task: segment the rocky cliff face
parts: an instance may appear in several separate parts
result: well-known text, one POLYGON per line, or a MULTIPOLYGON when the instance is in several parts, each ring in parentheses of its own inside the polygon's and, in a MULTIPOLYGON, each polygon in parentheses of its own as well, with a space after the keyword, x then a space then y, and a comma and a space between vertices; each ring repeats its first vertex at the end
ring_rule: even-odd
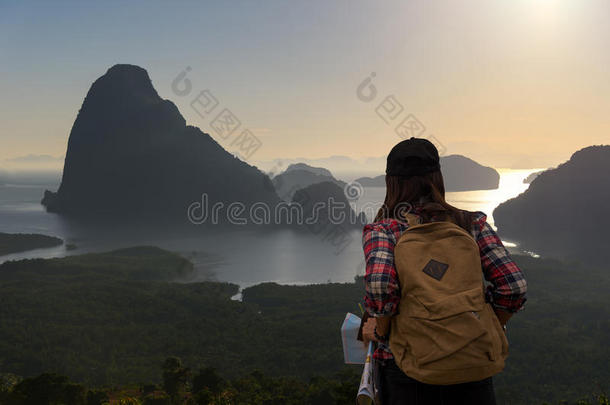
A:
POLYGON ((47 191, 42 202, 50 212, 91 216, 102 214, 114 217, 151 216, 182 216, 185 220, 187 208, 193 201, 201 201, 203 193, 208 195, 210 203, 239 201, 247 205, 260 201, 274 206, 279 200, 268 177, 257 169, 238 159, 226 151, 207 134, 195 127, 188 126, 175 105, 168 100, 161 99, 155 90, 146 71, 134 65, 115 65, 93 83, 84 101, 70 134, 61 185, 56 193, 47 191))
POLYGON ((610 145, 601 145, 588 147, 574 153, 570 159, 556 168, 542 172, 533 180, 529 188, 519 196, 499 205, 493 213, 498 230, 503 236, 516 239, 525 248, 543 254, 564 258, 573 258, 592 263, 605 263, 610 221, 607 208, 610 197, 610 145))

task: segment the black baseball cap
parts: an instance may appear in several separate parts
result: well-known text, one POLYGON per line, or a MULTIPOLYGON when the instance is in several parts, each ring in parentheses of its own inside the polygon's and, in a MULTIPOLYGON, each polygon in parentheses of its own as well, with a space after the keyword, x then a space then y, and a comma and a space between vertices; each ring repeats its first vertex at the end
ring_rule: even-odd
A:
POLYGON ((432 172, 440 170, 439 156, 438 151, 434 144, 427 139, 411 137, 411 138, 400 142, 393 147, 387 158, 386 175, 407 177, 423 175, 432 172))

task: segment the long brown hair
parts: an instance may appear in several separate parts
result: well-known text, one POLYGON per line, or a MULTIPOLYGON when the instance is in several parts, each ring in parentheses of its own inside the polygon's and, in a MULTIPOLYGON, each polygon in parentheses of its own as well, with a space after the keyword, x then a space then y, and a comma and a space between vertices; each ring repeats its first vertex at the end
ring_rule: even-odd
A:
POLYGON ((387 218, 404 220, 404 214, 411 210, 423 197, 429 201, 423 204, 421 212, 423 222, 429 222, 433 217, 453 222, 470 233, 472 226, 472 216, 470 212, 458 209, 446 202, 444 182, 441 171, 435 171, 424 175, 408 177, 386 175, 386 194, 384 203, 378 212, 375 221, 387 218))

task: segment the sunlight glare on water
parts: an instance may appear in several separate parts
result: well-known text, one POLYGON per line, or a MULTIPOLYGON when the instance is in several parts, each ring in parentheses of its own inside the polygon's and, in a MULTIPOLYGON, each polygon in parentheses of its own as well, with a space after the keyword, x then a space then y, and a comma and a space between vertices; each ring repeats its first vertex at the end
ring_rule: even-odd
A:
MULTIPOLYGON (((502 168, 497 170, 500 175, 499 188, 490 190, 481 190, 454 192, 446 192, 446 199, 449 203, 459 208, 471 211, 481 211, 486 214, 488 223, 496 229, 492 214, 494 209, 501 203, 517 196, 526 190, 530 186, 522 181, 532 173, 544 170, 544 168, 532 169, 508 169, 502 168)), ((357 203, 356 208, 363 211, 367 214, 367 217, 371 222, 373 217, 383 202, 385 194, 385 187, 367 187, 360 198, 357 203)))
MULTIPOLYGON (((470 211, 483 211, 487 216, 487 222, 497 231, 493 215, 493 210, 501 203, 512 198, 516 197, 528 189, 529 184, 522 182, 532 173, 545 170, 545 168, 529 169, 515 169, 502 168, 496 169, 500 175, 499 185, 497 189, 454 192, 446 192, 446 201, 459 208, 470 211)), ((385 194, 385 187, 369 187, 364 189, 364 193, 358 201, 356 208, 363 209, 370 223, 383 202, 385 194)), ((504 245, 511 248, 518 247, 516 243, 503 239, 504 245)), ((534 253, 528 252, 526 253, 536 256, 534 253)))
POLYGON ((496 170, 500 173, 499 188, 491 190, 481 190, 458 192, 446 192, 446 198, 449 203, 459 208, 471 211, 483 211, 487 216, 487 222, 497 230, 492 213, 494 209, 501 203, 517 196, 526 190, 530 186, 522 181, 530 174, 545 169, 511 169, 501 168, 496 170))

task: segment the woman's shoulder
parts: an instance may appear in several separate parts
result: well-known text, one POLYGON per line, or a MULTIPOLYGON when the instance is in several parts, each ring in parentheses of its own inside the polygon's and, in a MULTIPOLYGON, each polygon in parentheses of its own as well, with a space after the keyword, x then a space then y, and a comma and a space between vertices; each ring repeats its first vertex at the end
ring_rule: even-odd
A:
POLYGON ((465 211, 470 215, 472 226, 471 232, 473 236, 476 239, 478 235, 482 232, 486 224, 487 216, 484 212, 480 211, 465 211))
POLYGON ((473 223, 482 224, 486 222, 487 216, 484 212, 480 211, 471 211, 473 212, 469 212, 473 223))
POLYGON ((393 218, 388 218, 373 222, 365 225, 363 229, 363 235, 369 234, 374 232, 386 234, 395 236, 403 232, 408 226, 407 222, 403 222, 393 218))

